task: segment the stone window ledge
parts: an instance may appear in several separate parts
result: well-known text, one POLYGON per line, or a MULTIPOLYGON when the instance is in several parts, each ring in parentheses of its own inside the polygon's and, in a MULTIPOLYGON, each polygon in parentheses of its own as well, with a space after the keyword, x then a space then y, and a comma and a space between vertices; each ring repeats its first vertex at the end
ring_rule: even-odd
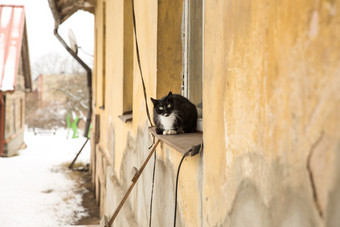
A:
POLYGON ((184 154, 194 146, 198 145, 203 144, 203 134, 202 132, 188 133, 184 133, 173 135, 160 135, 156 133, 155 128, 156 127, 151 127, 150 129, 149 127, 149 132, 153 134, 156 138, 162 141, 166 144, 173 148, 184 155, 184 154))
POLYGON ((123 121, 124 123, 131 122, 132 122, 133 116, 132 111, 129 111, 127 112, 122 115, 118 116, 122 122, 123 121))

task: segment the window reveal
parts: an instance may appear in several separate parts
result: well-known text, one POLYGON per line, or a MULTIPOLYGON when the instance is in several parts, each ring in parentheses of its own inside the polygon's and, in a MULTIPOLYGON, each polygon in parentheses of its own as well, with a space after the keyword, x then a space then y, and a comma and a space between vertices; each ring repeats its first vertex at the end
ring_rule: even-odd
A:
POLYGON ((183 15, 182 31, 183 53, 183 68, 182 95, 188 98, 192 102, 196 105, 198 113, 198 130, 202 130, 203 104, 202 100, 202 96, 203 70, 203 62, 202 58, 203 46, 203 7, 202 0, 184 0, 183 15))

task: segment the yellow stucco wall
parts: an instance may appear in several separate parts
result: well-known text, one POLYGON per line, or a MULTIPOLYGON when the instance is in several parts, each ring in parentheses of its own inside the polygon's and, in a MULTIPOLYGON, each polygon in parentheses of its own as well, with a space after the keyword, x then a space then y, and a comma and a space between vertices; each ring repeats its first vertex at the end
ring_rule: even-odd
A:
MULTIPOLYGON (((331 224, 339 223, 340 197, 340 170, 336 163, 340 161, 340 97, 338 93, 340 89, 340 27, 339 3, 330 1, 262 1, 217 0, 204 2, 204 62, 203 97, 204 151, 198 156, 186 158, 181 169, 178 200, 177 226, 337 226, 331 224)), ((133 166, 139 168, 148 154, 148 148, 152 140, 147 130, 148 126, 142 85, 137 61, 135 44, 131 42, 131 23, 126 23, 132 2, 115 0, 110 1, 96 0, 96 50, 94 75, 95 113, 100 115, 100 139, 98 144, 92 143, 92 158, 97 197, 101 204, 101 214, 111 216, 131 182, 133 166), (133 122, 124 123, 119 118, 128 108, 132 99, 133 122), (133 88, 126 87, 128 73, 132 73, 133 88), (103 104, 103 90, 105 94, 105 107, 101 108, 103 104)), ((140 55, 150 111, 152 107, 149 97, 159 98, 167 94, 169 90, 179 93, 182 74, 182 42, 181 37, 183 0, 170 1, 135 1, 137 33, 140 55)), ((164 144, 157 150, 156 175, 152 222, 153 226, 173 226, 174 195, 176 171, 182 155, 164 144)), ((116 226, 148 226, 153 161, 151 160, 116 220, 116 226)))
POLYGON ((336 154, 340 151, 338 145, 340 137, 340 104, 339 100, 340 78, 340 27, 339 2, 325 1, 243 1, 205 1, 204 62, 204 139, 205 144, 204 161, 204 202, 203 206, 204 226, 286 226, 319 226, 328 223, 334 216, 330 218, 328 206, 332 203, 331 190, 340 186, 334 183, 336 172, 335 166, 336 154), (310 167, 316 186, 317 196, 324 217, 320 217, 314 201, 310 177, 307 167, 309 157, 311 157, 310 167), (247 202, 241 199, 248 196, 253 200, 247 202), (251 214, 241 215, 248 210, 251 214), (296 221, 292 218, 295 211, 296 221))

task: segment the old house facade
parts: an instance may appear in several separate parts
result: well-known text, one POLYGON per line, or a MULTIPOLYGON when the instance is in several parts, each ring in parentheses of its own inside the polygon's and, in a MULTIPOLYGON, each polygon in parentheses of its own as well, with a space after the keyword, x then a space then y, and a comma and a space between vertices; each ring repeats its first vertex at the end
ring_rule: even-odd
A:
POLYGON ((20 6, 0 5, 0 16, 1 20, 0 33, 0 156, 14 156, 24 144, 25 99, 25 92, 30 91, 32 87, 29 56, 27 36, 25 20, 24 7, 20 6))
MULTIPOLYGON (((337 226, 340 221, 340 129, 340 27, 340 1, 248 1, 228 0, 206 1, 175 0, 171 1, 146 1, 116 0, 75 1, 69 2, 82 2, 91 8, 95 16, 95 61, 93 73, 93 100, 92 173, 101 214, 111 217, 131 183, 134 167, 140 167, 150 151, 148 147, 152 144, 138 60, 137 44, 147 97, 148 109, 152 113, 152 104, 149 98, 160 98, 170 91, 184 94, 194 102, 201 113, 203 150, 196 156, 188 156, 183 161, 178 182, 177 213, 177 226, 298 226, 337 226), (135 41, 134 27, 138 33, 135 41), (132 21, 135 12, 135 25, 132 21)), ((174 221, 175 194, 177 170, 183 156, 175 141, 191 143, 183 134, 165 138, 155 138, 163 140, 156 150, 155 178, 153 192, 151 226, 172 226, 174 221)), ((114 222, 114 226, 148 226, 150 219, 150 213, 153 171, 153 162, 151 159, 114 222)), ((60 18, 66 18, 66 1, 55 0, 60 18)))
POLYGON ((88 96, 86 82, 86 76, 82 74, 41 74, 34 80, 33 84, 34 90, 27 97, 27 102, 28 106, 26 115, 27 125, 31 128, 50 129, 63 126, 66 127, 67 115, 71 115, 72 113, 81 119, 81 123, 83 126, 83 120, 87 112, 88 106, 88 96))

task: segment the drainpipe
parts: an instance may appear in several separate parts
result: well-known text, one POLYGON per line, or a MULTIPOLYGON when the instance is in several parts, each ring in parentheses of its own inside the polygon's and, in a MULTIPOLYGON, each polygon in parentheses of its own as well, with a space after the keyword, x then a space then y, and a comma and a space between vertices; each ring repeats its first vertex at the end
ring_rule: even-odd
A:
POLYGON ((92 71, 88 65, 84 62, 82 60, 77 54, 77 53, 72 50, 67 44, 61 36, 59 35, 58 30, 58 25, 54 30, 54 34, 56 37, 65 48, 72 56, 84 69, 87 73, 87 83, 89 95, 89 101, 88 105, 89 107, 88 111, 86 124, 85 128, 84 137, 88 138, 88 135, 91 121, 92 115, 92 71))
POLYGON ((3 156, 4 154, 4 142, 5 144, 4 136, 5 114, 5 105, 4 98, 1 92, 0 94, 0 156, 3 156))

